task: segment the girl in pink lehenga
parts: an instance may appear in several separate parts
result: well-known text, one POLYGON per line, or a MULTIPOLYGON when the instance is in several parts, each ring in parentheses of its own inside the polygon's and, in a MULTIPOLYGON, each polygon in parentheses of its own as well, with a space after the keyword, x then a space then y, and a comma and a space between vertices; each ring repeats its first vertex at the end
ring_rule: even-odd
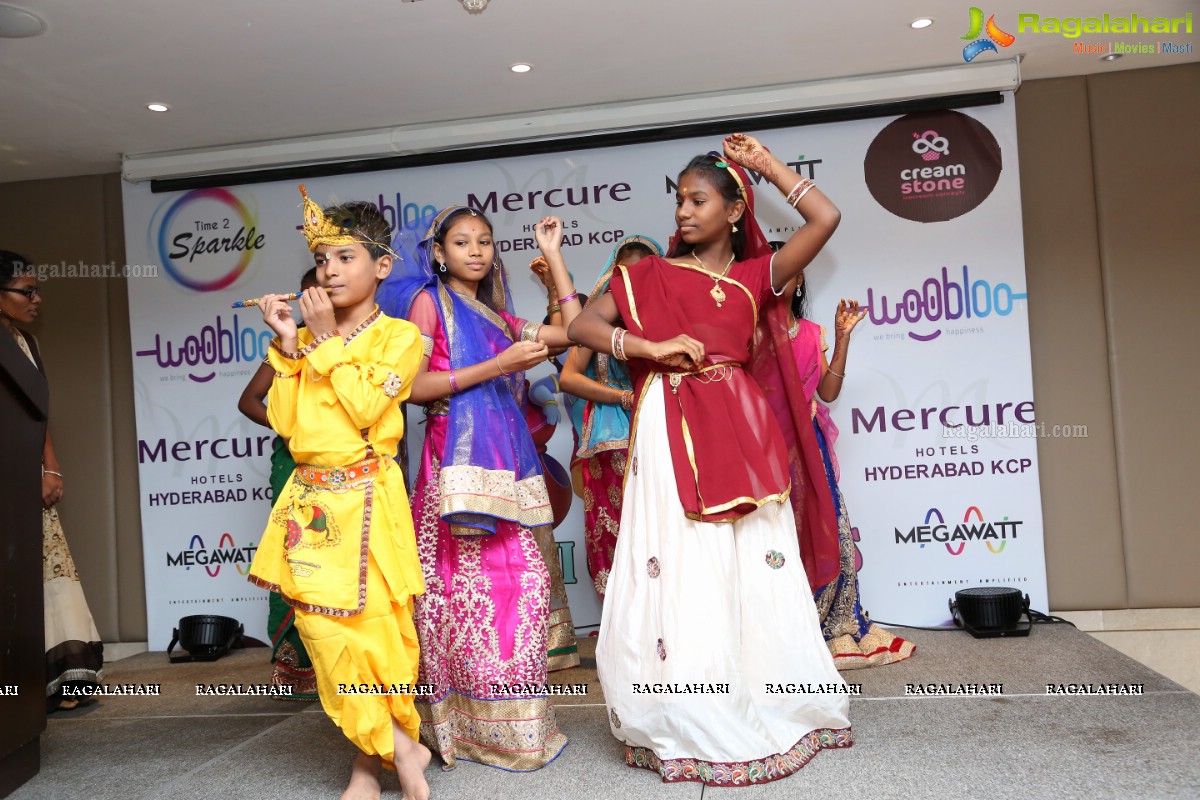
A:
POLYGON ((823 635, 839 670, 845 670, 890 664, 909 658, 915 650, 915 645, 877 626, 861 608, 858 579, 859 558, 844 498, 838 487, 839 471, 834 446, 839 432, 825 403, 836 400, 842 389, 851 331, 864 315, 856 301, 840 300, 835 317, 835 345, 832 361, 826 361, 825 328, 803 317, 805 286, 802 274, 791 297, 792 324, 788 331, 804 391, 803 403, 809 408, 826 475, 826 489, 831 493, 838 520, 840 570, 837 578, 814 591, 814 597, 821 622, 823 635))
MULTIPOLYGON (((519 772, 538 769, 556 758, 566 745, 546 690, 548 652, 575 644, 565 600, 556 608, 553 577, 561 570, 550 529, 553 514, 535 447, 524 414, 525 371, 547 359, 548 346, 567 346, 565 328, 529 322, 513 316, 502 262, 498 259, 488 218, 466 207, 449 207, 437 215, 400 272, 382 286, 379 301, 384 312, 406 317, 421 329, 426 348, 409 403, 426 405, 426 433, 412 501, 419 555, 426 583, 426 594, 416 598, 414 617, 420 643, 420 682, 432 695, 417 698, 422 738, 451 769, 459 758, 519 772)), ((571 322, 581 307, 561 256, 562 221, 547 216, 534 229, 558 289, 565 324, 571 322)))

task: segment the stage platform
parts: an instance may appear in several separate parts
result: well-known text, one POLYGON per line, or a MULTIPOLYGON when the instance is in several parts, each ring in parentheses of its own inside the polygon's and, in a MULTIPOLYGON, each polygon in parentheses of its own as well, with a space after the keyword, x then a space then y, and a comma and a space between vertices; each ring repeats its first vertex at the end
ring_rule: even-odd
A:
MULTIPOLYGON (((919 645, 915 657, 901 664, 844 673, 848 682, 862 684, 862 696, 850 700, 855 743, 851 749, 823 752, 796 774, 778 782, 746 788, 714 789, 695 784, 662 784, 655 774, 625 766, 622 745, 612 738, 594 668, 594 638, 581 640, 584 668, 554 675, 561 684, 588 683, 589 694, 557 703, 558 722, 571 743, 555 762, 536 773, 510 773, 466 762, 448 773, 432 765, 427 774, 434 800, 595 800, 657 798, 820 798, 824 800, 951 799, 1200 798, 1200 697, 1069 625, 1037 625, 1028 638, 976 640, 964 633, 895 629, 919 645), (1141 686, 1144 694, 1047 694, 1047 686, 1089 685, 1108 690, 1141 686), (1002 695, 928 694, 930 686, 956 690, 960 684, 1002 685, 1002 695), (926 694, 907 693, 907 684, 924 685, 926 694)), ((108 684, 161 684, 161 696, 110 697, 72 711, 52 713, 42 741, 42 774, 10 796, 15 800, 173 798, 325 800, 340 797, 354 752, 317 704, 252 697, 196 697, 196 684, 256 684, 269 680, 269 650, 253 647, 207 664, 169 664, 164 653, 145 653, 108 665, 108 684)), ((384 798, 401 797, 394 775, 385 776, 384 798)))

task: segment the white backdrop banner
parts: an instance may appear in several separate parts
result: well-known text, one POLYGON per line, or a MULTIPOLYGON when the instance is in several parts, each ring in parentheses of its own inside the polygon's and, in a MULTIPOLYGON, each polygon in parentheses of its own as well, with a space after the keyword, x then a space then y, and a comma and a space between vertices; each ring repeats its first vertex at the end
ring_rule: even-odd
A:
MULTIPOLYGON (((813 177, 843 211, 842 227, 808 271, 809 315, 831 329, 838 298, 857 298, 869 312, 854 334, 844 392, 831 411, 842 432, 837 447, 844 491, 862 558, 860 578, 864 606, 880 620, 920 625, 945 624, 954 590, 979 585, 1013 586, 1030 595, 1034 607, 1047 608, 1019 194, 1014 109, 1010 96, 1001 105, 766 131, 759 138, 803 174, 813 177)), ((229 615, 245 623, 248 634, 267 640, 265 594, 244 580, 272 500, 267 482, 273 433, 246 420, 236 408, 239 395, 265 355, 271 337, 256 310, 232 311, 230 302, 268 292, 294 291, 312 261, 300 232, 299 193, 291 181, 157 194, 146 184, 124 185, 128 262, 161 265, 160 278, 129 281, 148 622, 151 649, 164 649, 179 617, 204 613, 229 615)), ((580 289, 588 291, 618 239, 638 232, 665 243, 673 229, 674 177, 692 156, 721 146, 717 136, 306 180, 310 195, 321 204, 364 198, 377 204, 394 225, 419 228, 445 204, 468 203, 491 217, 521 317, 542 319, 545 294, 525 266, 537 253, 531 226, 545 213, 564 217, 566 261, 580 289)), ((581 505, 578 501, 556 533, 574 619, 581 632, 598 628, 600 608, 585 565, 581 505)), ((801 221, 778 193, 764 184, 758 190, 759 214, 770 239, 785 240, 801 221)), ((549 445, 550 456, 568 465, 573 436, 564 417, 549 445)), ((408 447, 417 465, 423 432, 419 413, 410 409, 408 447)), ((531 372, 531 380, 550 372, 548 364, 531 372)))

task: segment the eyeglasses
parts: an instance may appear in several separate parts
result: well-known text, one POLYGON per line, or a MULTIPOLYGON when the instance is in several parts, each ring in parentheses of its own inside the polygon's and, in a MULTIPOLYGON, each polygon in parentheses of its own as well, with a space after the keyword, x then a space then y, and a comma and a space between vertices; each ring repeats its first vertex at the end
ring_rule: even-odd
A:
POLYGON ((10 292, 22 294, 31 301, 41 295, 41 291, 39 287, 18 288, 4 287, 0 287, 0 291, 10 292))

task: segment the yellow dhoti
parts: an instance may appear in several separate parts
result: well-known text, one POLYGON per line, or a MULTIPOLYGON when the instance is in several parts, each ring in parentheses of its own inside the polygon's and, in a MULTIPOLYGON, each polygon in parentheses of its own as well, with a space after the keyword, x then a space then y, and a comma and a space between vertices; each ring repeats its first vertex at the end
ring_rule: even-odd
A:
POLYGON ((366 754, 381 756, 384 765, 391 768, 394 749, 391 720, 395 720, 411 739, 418 739, 420 721, 412 694, 402 692, 417 682, 419 655, 417 634, 412 620, 413 596, 391 593, 374 559, 370 558, 368 563, 366 607, 361 614, 341 619, 296 609, 296 625, 314 665, 320 699, 324 710, 350 741, 366 754))
POLYGON ((402 524, 411 514, 396 465, 389 459, 374 458, 340 469, 300 464, 277 500, 251 570, 250 581, 279 592, 295 610, 295 625, 314 665, 319 698, 326 713, 364 754, 380 756, 384 765, 392 769, 394 746, 392 720, 412 739, 418 739, 420 719, 414 705, 419 663, 419 644, 413 621, 413 586, 424 587, 420 575, 413 569, 415 546, 410 527, 402 524))

